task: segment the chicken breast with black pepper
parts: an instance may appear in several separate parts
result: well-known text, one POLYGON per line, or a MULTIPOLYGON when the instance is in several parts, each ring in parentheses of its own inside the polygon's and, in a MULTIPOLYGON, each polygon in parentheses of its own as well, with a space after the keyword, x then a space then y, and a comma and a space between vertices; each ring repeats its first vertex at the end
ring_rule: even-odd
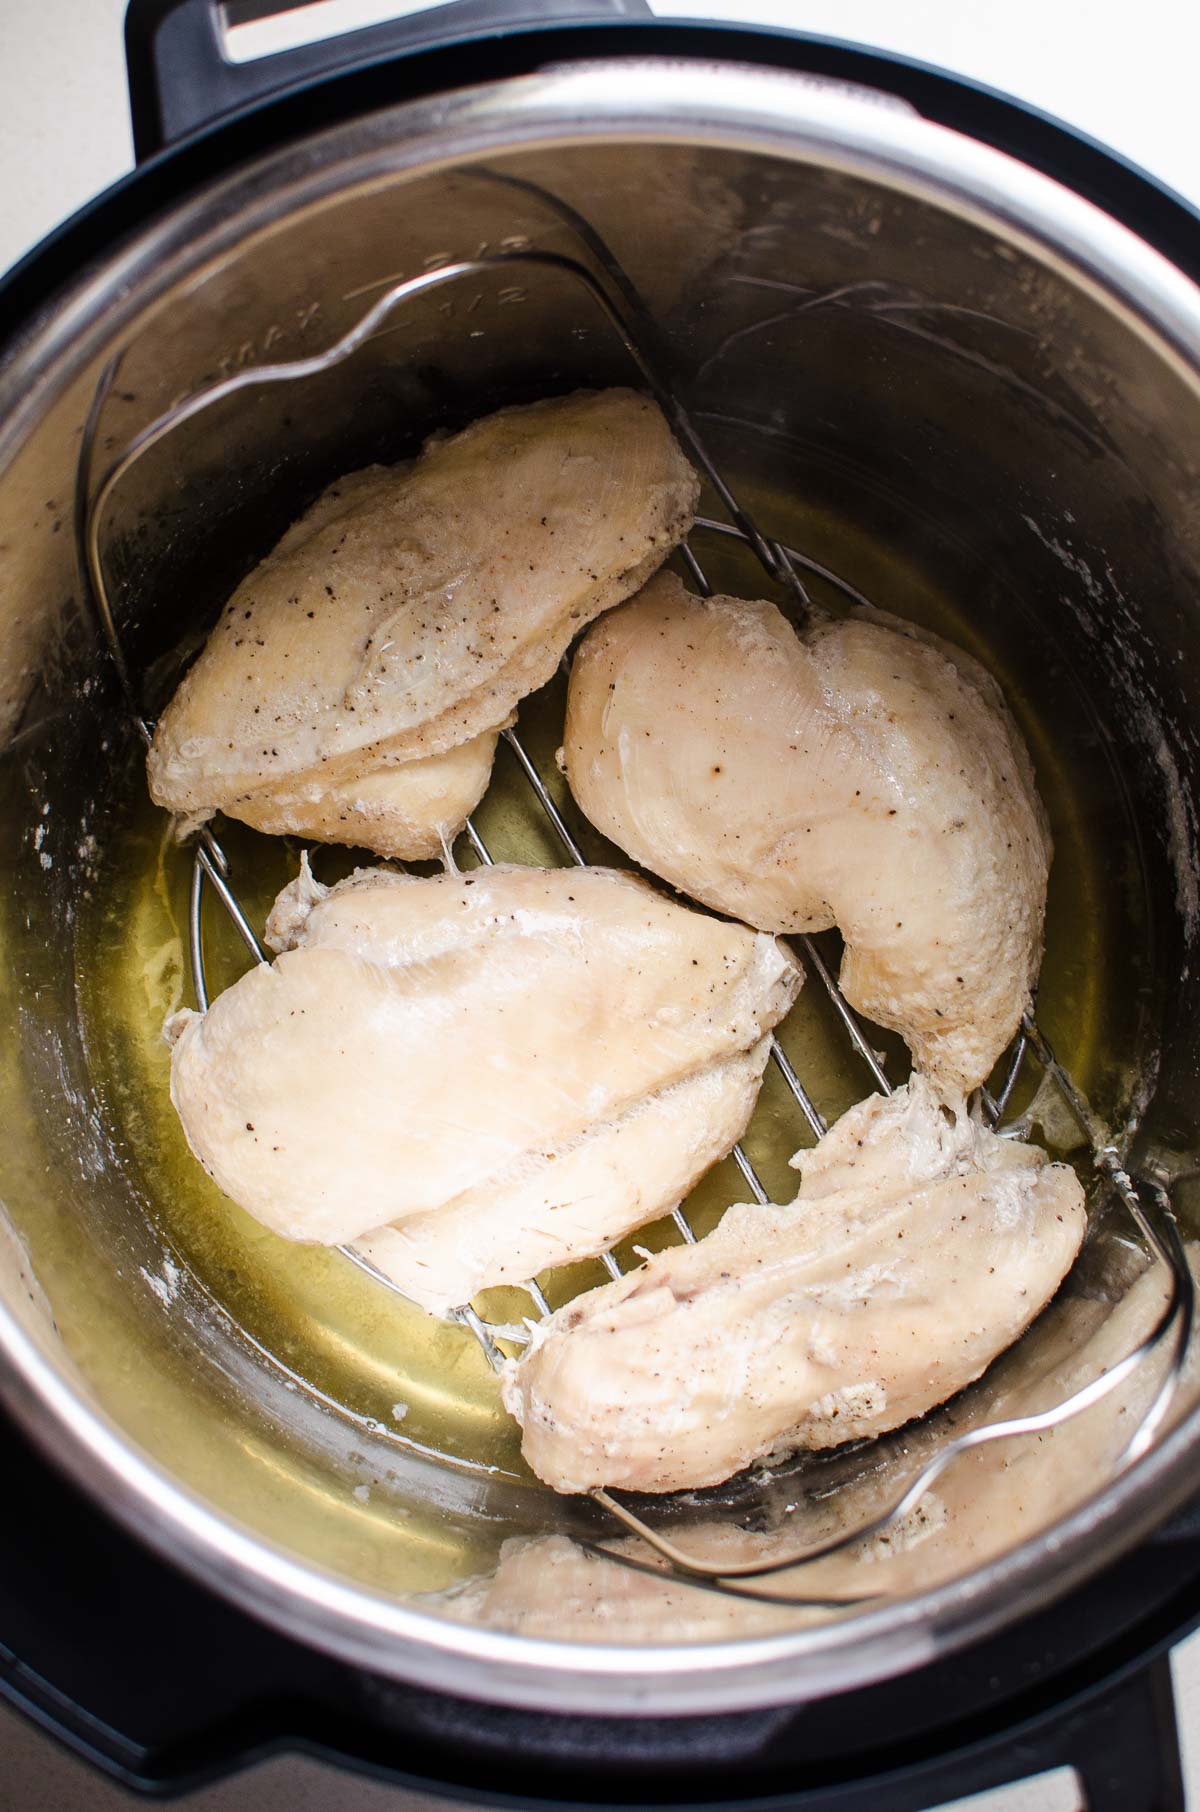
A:
POLYGON ((355 844, 398 859, 435 856, 452 840, 486 788, 497 736, 522 697, 546 682, 578 629, 641 586, 690 528, 699 485, 657 406, 634 392, 614 388, 499 411, 449 438, 432 441, 414 463, 359 471, 331 485, 233 594, 208 642, 160 718, 147 762, 153 799, 194 823, 222 811, 264 830, 355 844))
POLYGON ((962 650, 878 614, 816 620, 800 634, 769 602, 692 596, 674 575, 661 574, 627 604, 592 627, 573 661, 564 742, 566 768, 574 796, 593 823, 642 865, 711 907, 776 934, 841 929, 846 948, 839 981, 848 1000, 870 1018, 903 1034, 920 1069, 951 1099, 983 1082, 1019 1025, 1040 966, 1051 840, 1028 754, 995 680, 962 650))
POLYGON ((304 871, 279 897, 267 928, 278 958, 247 973, 200 1014, 185 1012, 172 1020, 171 1094, 192 1150, 224 1191, 277 1234, 331 1245, 352 1240, 413 1299, 438 1312, 460 1304, 488 1285, 522 1282, 550 1265, 593 1254, 677 1204, 700 1174, 732 1147, 750 1117, 767 1054, 767 1036, 798 992, 799 971, 777 940, 676 904, 636 877, 607 869, 553 870, 502 866, 425 878, 369 869, 328 890, 304 871))
MULTIPOLYGON (((606 1539, 601 1550, 559 1534, 506 1539, 493 1570, 414 1603, 457 1620, 542 1638, 645 1644, 742 1638, 828 1618, 822 1599, 892 1598, 937 1587, 1035 1537, 1078 1507, 1115 1470, 1161 1383, 1160 1367, 1137 1366, 1085 1413, 1026 1437, 980 1444, 959 1455, 897 1522, 827 1557, 742 1582, 744 1589, 796 1596, 796 1607, 713 1593, 672 1574, 638 1537, 606 1539)), ((726 1568, 784 1562, 867 1525, 897 1501, 920 1469, 956 1437, 989 1423, 1045 1412, 1113 1370, 1160 1326, 1172 1285, 1162 1266, 1150 1265, 1118 1301, 1094 1302, 1089 1291, 1057 1304, 1057 1363, 1040 1346, 945 1412, 853 1467, 849 1454, 835 1490, 827 1470, 818 1481, 793 1472, 789 1489, 761 1490, 754 1500, 751 1529, 741 1526, 736 1512, 694 1521, 647 1519, 693 1560, 726 1568), (1070 1325, 1070 1356, 1065 1358, 1060 1340, 1070 1325)), ((1195 1244, 1187 1249, 1192 1272, 1199 1268, 1195 1244)), ((1200 1371, 1200 1355, 1192 1351, 1190 1376, 1200 1371)))
POLYGON ((1084 1192, 1073 1170, 1036 1148, 992 1133, 958 1108, 946 1109, 927 1080, 916 1078, 889 1097, 874 1096, 847 1112, 812 1150, 798 1154, 802 1188, 789 1205, 737 1205, 698 1243, 661 1252, 619 1281, 582 1295, 535 1328, 528 1350, 507 1368, 503 1400, 523 1427, 523 1454, 540 1477, 563 1492, 610 1486, 653 1492, 713 1485, 774 1451, 826 1447, 877 1435, 921 1416, 975 1379, 1016 1339, 1052 1296, 1075 1258, 1085 1227, 1084 1192))

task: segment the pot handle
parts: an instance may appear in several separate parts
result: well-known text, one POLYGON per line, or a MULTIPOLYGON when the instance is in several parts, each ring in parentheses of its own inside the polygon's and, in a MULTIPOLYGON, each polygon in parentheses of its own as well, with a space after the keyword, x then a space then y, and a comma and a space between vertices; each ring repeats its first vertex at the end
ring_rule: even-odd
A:
POLYGON ((378 62, 390 56, 471 36, 568 21, 592 24, 652 16, 646 0, 450 0, 402 17, 242 62, 234 62, 227 53, 227 33, 232 27, 306 8, 307 0, 129 0, 125 17, 125 45, 135 152, 139 164, 177 141, 254 104, 330 74, 378 62))

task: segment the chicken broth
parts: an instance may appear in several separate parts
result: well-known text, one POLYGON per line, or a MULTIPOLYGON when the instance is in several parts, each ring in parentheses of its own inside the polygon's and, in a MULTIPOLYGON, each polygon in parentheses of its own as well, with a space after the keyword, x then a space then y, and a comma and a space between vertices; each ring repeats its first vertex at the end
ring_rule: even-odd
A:
MULTIPOLYGON (((149 802, 139 752, 131 748, 94 893, 80 905, 78 986, 82 1019, 108 1125, 172 1257, 297 1387, 324 1400, 372 1435, 431 1452, 454 1464, 526 1478, 516 1426, 501 1407, 497 1383, 472 1335, 408 1305, 336 1252, 279 1239, 220 1193, 188 1151, 168 1090, 170 1064, 162 1024, 175 1007, 194 1004, 187 935, 193 849, 175 844, 167 817, 149 802)), ((979 658, 998 677, 1030 749, 1055 842, 1037 1012, 1040 1025, 1102 1116, 1117 1124, 1130 1114, 1145 1068, 1151 963, 1149 916, 1135 817, 1110 742, 1047 611, 956 539, 930 504, 927 515, 796 447, 753 441, 725 426, 737 449, 724 463, 758 520, 884 609, 943 635, 979 658)), ((874 1086, 817 975, 811 972, 779 1039, 819 1111, 831 1121, 874 1086)), ((558 864, 564 852, 511 751, 502 741, 491 785, 472 820, 496 860, 558 864)), ((519 733, 587 860, 627 868, 628 860, 580 818, 554 759, 562 734, 565 680, 561 672, 520 710, 519 733)), ((796 1189, 788 1158, 813 1138, 781 1076, 771 1064, 743 1147, 774 1200, 790 1201, 796 1189)), ((217 829, 250 923, 260 932, 276 892, 296 874, 300 845, 221 819, 217 829)), ((789 603, 744 547, 699 528, 690 541, 714 589, 789 603)), ((245 948, 209 888, 203 909, 208 990, 214 996, 246 969, 245 948)), ((685 1206, 694 1229, 703 1233, 747 1190, 732 1158, 708 1172, 685 1206)), ((552 1306, 606 1276, 591 1260, 541 1279, 552 1306)), ((369 857, 323 845, 312 852, 316 876, 332 882, 369 857)), ((618 1251, 626 1261, 679 1237, 668 1221, 630 1236, 618 1251)), ((892 1080, 908 1073, 908 1055, 897 1036, 867 1028, 892 1080)), ((492 1291, 485 1305, 492 1319, 516 1319, 532 1310, 523 1292, 492 1291)), ((847 596, 821 578, 809 578, 814 603, 841 613, 847 596)), ((1037 1084, 1036 1066, 1027 1065, 1013 1097, 1012 1113, 1027 1110, 1037 1084)), ((840 940, 831 932, 814 941, 835 974, 840 940)), ((455 851, 463 868, 476 863, 464 836, 455 851)))

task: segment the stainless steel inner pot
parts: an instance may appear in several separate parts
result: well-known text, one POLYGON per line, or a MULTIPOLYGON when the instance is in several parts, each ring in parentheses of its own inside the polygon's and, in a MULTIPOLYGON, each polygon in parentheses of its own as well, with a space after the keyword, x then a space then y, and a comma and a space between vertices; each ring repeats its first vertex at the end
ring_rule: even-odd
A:
MULTIPOLYGON (((614 1534, 596 1507, 556 1499, 516 1466, 490 1374, 468 1334, 408 1320, 366 1279, 347 1286, 330 1254, 284 1253, 210 1204, 197 1213, 179 1168, 156 1156, 167 1056, 149 1029, 182 976, 178 873, 162 823, 141 800, 140 752, 77 574, 71 528, 81 430, 103 369, 124 355, 97 432, 102 465, 173 400, 248 364, 319 349, 348 329, 388 281, 453 257, 528 246, 591 258, 580 220, 609 245, 656 319, 662 370, 761 526, 831 566, 882 607, 934 621, 997 667, 1030 738, 1059 842, 1040 1021, 1141 1174, 1167 1185, 1186 1236, 1196 1231, 1197 1072, 1195 784, 1200 678, 1194 602, 1200 565, 1200 294, 1155 252, 1050 179, 870 93, 792 75, 651 61, 574 65, 374 113, 256 162, 147 221, 24 330, 0 373, 0 1000, 3 1390, 47 1450, 151 1543, 272 1623, 375 1669, 498 1701, 610 1711, 704 1710, 814 1696, 909 1667, 1065 1589, 1162 1518, 1187 1490, 1200 1425, 1191 1370, 1149 1455, 1120 1471, 1122 1444, 1158 1381, 1153 1365, 1068 1429, 968 1455, 897 1537, 788 1580, 792 1590, 862 1602, 799 1610, 719 1598, 593 1559, 571 1539, 614 1534)), ((412 303, 344 366, 307 384, 246 391, 171 435, 120 486, 103 528, 121 635, 151 713, 234 581, 329 477, 513 399, 631 378, 624 349, 573 283, 498 274, 412 303)), ((784 1466, 670 1511, 672 1532, 715 1544, 790 1539, 864 1516, 953 1429, 1052 1402, 1137 1343, 1161 1303, 1161 1280, 1117 1210, 1098 1190, 1089 1245, 1061 1297, 1015 1352, 949 1410, 873 1449, 784 1466)), ((868 1091, 830 1071, 826 1108, 868 1091)))

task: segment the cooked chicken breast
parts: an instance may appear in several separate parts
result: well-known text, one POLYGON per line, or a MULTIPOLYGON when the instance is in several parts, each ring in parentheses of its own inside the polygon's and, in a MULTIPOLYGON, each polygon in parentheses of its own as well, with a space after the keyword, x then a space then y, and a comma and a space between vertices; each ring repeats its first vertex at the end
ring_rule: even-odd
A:
POLYGON ((149 789, 158 803, 197 822, 219 810, 268 829, 354 842, 403 859, 434 855, 457 833, 486 786, 496 735, 522 696, 544 684, 581 626, 637 589, 689 530, 699 483, 654 403, 626 389, 574 395, 501 411, 449 438, 431 441, 416 462, 355 472, 331 486, 239 587, 157 726, 148 761, 149 789))
POLYGON ((769 602, 689 595, 677 578, 664 574, 589 632, 573 663, 564 744, 571 791, 590 819, 637 861, 710 906, 762 929, 787 933, 839 927, 847 944, 840 979, 846 997, 868 1017, 903 1033, 918 1066, 950 1098, 983 1082, 1017 1027, 1039 969, 1051 842, 1027 752, 994 680, 965 653, 880 615, 819 621, 799 636, 769 602))
POLYGON ((278 1234, 327 1244, 361 1239, 414 1299, 444 1309, 490 1283, 527 1277, 546 1263, 589 1254, 674 1205, 700 1171, 730 1148, 748 1118, 765 1058, 764 1039, 800 986, 797 969, 776 940, 673 903, 639 880, 612 870, 499 867, 422 879, 369 869, 328 890, 303 874, 282 893, 268 923, 268 941, 282 953, 223 992, 203 1015, 187 1012, 173 1019, 172 1097, 193 1151, 226 1193, 278 1234), (410 1237, 378 1231, 412 1221, 410 1237))
POLYGON ((486 1286, 521 1283, 553 1267, 602 1252, 630 1230, 676 1207, 702 1175, 728 1153, 745 1129, 755 1106, 770 1043, 763 1039, 749 1050, 716 1062, 639 1099, 621 1115, 588 1128, 572 1143, 526 1153, 484 1187, 470 1189, 438 1208, 376 1232, 357 1243, 363 1254, 411 1298, 437 1314, 467 1302, 486 1286))
MULTIPOLYGON (((1161 1381, 1162 1363, 1140 1366, 1084 1414, 1039 1434, 979 1446, 962 1455, 899 1523, 824 1559, 741 1583, 748 1590, 843 1600, 860 1596, 890 1599, 935 1588, 1031 1539, 1076 1509, 1114 1469, 1161 1381)), ((765 1529, 740 1527, 735 1513, 693 1524, 647 1518, 698 1561, 729 1566, 788 1558, 864 1524, 897 1500, 920 1468, 954 1436, 987 1422, 1045 1411, 1109 1371, 1150 1335, 1164 1308, 1170 1279, 1153 1264, 1114 1306, 1077 1301, 1054 1308, 1072 1326, 1074 1354, 1049 1365, 1044 1347, 913 1432, 835 1489, 808 1491, 802 1474, 757 1505, 777 1520, 765 1529)), ((654 1645, 739 1638, 828 1619, 829 1613, 722 1596, 668 1575, 632 1571, 560 1534, 504 1541, 494 1571, 414 1602, 450 1618, 536 1637, 654 1645)), ((656 1565, 654 1552, 635 1537, 605 1542, 611 1554, 656 1565)), ((1188 1375, 1196 1378, 1200 1356, 1193 1346, 1188 1375)), ((1188 1262, 1198 1270, 1194 1244, 1188 1262)))
POLYGON ((715 1484, 775 1450, 832 1446, 883 1432, 920 1416, 979 1376, 1048 1302, 1074 1259, 1086 1224, 1082 1189, 1073 1171, 1031 1146, 1000 1138, 958 1111, 944 1110, 929 1082, 917 1077, 890 1097, 873 1097, 845 1114, 812 1151, 801 1154, 802 1188, 790 1206, 736 1205, 700 1243, 659 1253, 626 1278, 576 1299, 536 1329, 529 1349, 506 1370, 503 1399, 524 1429, 523 1453, 540 1477, 563 1492, 608 1485, 655 1492, 715 1484))

